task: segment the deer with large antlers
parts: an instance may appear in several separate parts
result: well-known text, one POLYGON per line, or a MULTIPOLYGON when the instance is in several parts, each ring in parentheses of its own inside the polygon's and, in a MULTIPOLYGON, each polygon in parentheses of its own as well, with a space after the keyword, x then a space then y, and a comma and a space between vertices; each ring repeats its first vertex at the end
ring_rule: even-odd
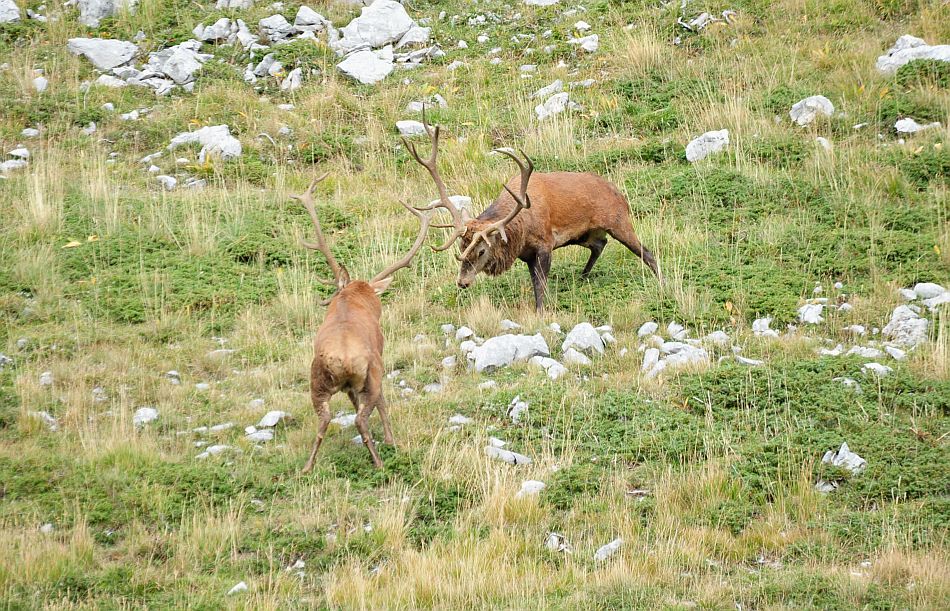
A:
POLYGON ((553 250, 571 245, 580 245, 591 251, 581 276, 586 278, 607 244, 607 234, 616 239, 636 255, 662 280, 655 258, 640 242, 632 226, 628 204, 624 196, 611 184, 601 177, 590 173, 562 172, 535 173, 532 161, 522 152, 523 162, 512 149, 503 148, 492 151, 510 157, 519 167, 521 173, 508 181, 503 191, 487 209, 474 219, 452 202, 437 167, 440 126, 430 126, 423 115, 423 123, 431 141, 431 151, 428 159, 422 159, 414 145, 404 140, 404 144, 416 161, 427 169, 438 190, 439 200, 420 211, 444 209, 451 213, 452 225, 436 224, 432 226, 452 230, 446 242, 432 249, 439 251, 448 250, 457 240, 461 250, 456 256, 461 265, 457 283, 460 288, 468 288, 480 271, 496 277, 509 269, 518 258, 529 266, 537 311, 541 312, 553 250))
POLYGON ((368 281, 351 280, 345 267, 337 262, 324 237, 313 198, 313 189, 328 175, 324 174, 312 182, 304 194, 291 196, 304 204, 314 226, 316 242, 301 241, 305 247, 322 253, 333 275, 333 280, 319 279, 322 283, 336 287, 337 291, 329 300, 327 314, 314 339, 314 357, 311 364, 310 393, 313 406, 320 420, 318 432, 309 458, 302 472, 310 472, 331 420, 329 400, 336 393, 345 391, 356 409, 355 425, 377 468, 382 468, 382 463, 369 430, 368 419, 374 409, 378 410, 383 426, 385 443, 394 444, 385 398, 382 393, 383 365, 382 357, 384 340, 380 324, 382 305, 379 297, 389 286, 395 272, 408 266, 425 241, 430 223, 430 213, 403 205, 421 220, 419 234, 411 249, 400 259, 368 281))

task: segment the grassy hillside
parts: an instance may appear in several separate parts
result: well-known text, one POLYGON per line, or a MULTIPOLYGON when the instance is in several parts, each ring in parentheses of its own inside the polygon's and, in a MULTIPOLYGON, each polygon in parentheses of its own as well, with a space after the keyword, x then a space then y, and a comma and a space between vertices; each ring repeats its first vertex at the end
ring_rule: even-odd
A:
MULTIPOLYGON (((316 70, 296 92, 281 91, 278 77, 244 83, 245 52, 212 44, 193 91, 158 98, 150 88, 83 87, 98 73, 65 47, 75 35, 133 39, 147 52, 188 40, 195 25, 239 16, 252 28, 276 11, 263 0, 247 11, 215 10, 213 1, 140 0, 138 10, 83 27, 75 9, 46 1, 48 19, 0 27, 0 146, 29 148, 29 166, 0 179, 0 351, 13 361, 0 367, 0 608, 693 608, 943 608, 950 594, 950 308, 928 313, 930 338, 901 360, 877 359, 894 370, 882 379, 861 370, 868 357, 819 357, 818 348, 871 344, 902 300, 897 290, 925 281, 950 286, 950 101, 947 64, 915 61, 891 77, 878 74, 874 63, 903 33, 950 45, 950 4, 924 0, 689 1, 686 17, 735 9, 736 19, 692 33, 677 25, 680 3, 593 0, 543 8, 496 0, 410 1, 410 16, 427 19, 446 55, 371 86, 354 84, 335 69, 338 58, 321 42, 301 41, 277 48, 283 65, 316 70), (298 245, 311 230, 303 207, 287 197, 326 171, 317 199, 334 251, 355 277, 370 277, 410 246, 417 224, 399 203, 423 204, 437 197, 430 180, 401 147, 395 121, 418 118, 405 105, 438 92, 449 104, 429 116, 442 125, 441 172, 452 190, 486 207, 512 172, 511 162, 487 153, 496 146, 522 147, 539 169, 600 172, 627 194, 639 238, 655 253, 667 280, 661 287, 638 259, 612 240, 588 281, 578 277, 589 252, 571 247, 555 252, 545 314, 536 316, 525 266, 458 291, 451 254, 424 251, 384 296, 386 383, 397 447, 379 445, 386 469, 376 472, 349 430, 332 425, 313 474, 299 476, 317 428, 307 389, 312 336, 324 316, 326 262, 298 245), (617 341, 605 355, 555 381, 527 363, 484 375, 467 372, 456 341, 443 337, 441 324, 467 325, 483 338, 498 335, 505 317, 545 336, 557 359, 563 338, 548 325, 611 325, 617 341), (711 364, 646 379, 636 330, 648 320, 684 323, 694 339, 722 329, 759 368, 738 364, 727 348, 710 347, 711 364), (139 159, 164 149, 177 133, 224 122, 244 146, 238 160, 197 162, 197 149, 166 152, 154 162, 180 186, 166 192, 139 159), (569 92, 582 108, 538 122, 531 93, 555 80, 596 82, 569 92), (802 128, 788 119, 791 104, 820 93, 833 101, 836 113, 802 128), (686 162, 685 144, 708 130, 729 129, 730 146, 698 163, 686 162), (242 431, 269 410, 288 411, 294 418, 258 448, 242 431), (800 325, 796 311, 816 289, 853 310, 827 309, 820 325, 800 325), (860 475, 821 463, 821 456, 845 442, 869 464, 860 475), (513 467, 483 455, 492 435, 535 462, 513 467), (590 55, 567 43, 581 19, 600 37, 600 49, 590 55), (902 138, 893 124, 905 116, 942 126, 902 138), (516 394, 531 405, 517 425, 505 413, 516 394), (594 550, 620 536, 624 544, 606 561, 594 561, 594 550), (135 428, 132 415, 144 405, 158 409, 158 420, 135 428), (752 320, 770 316, 778 339, 753 334, 752 320), (574 553, 546 549, 550 532, 564 535, 574 553), (548 485, 538 496, 515 498, 524 480, 548 485), (214 443, 232 446, 221 455, 195 458, 214 443), (50 81, 45 93, 34 90, 36 68, 50 81), (204 190, 184 187, 187 176, 208 180, 204 190), (34 413, 46 411, 58 421, 55 432, 34 413), (445 373, 441 359, 454 354, 461 364, 445 373), (834 493, 818 493, 818 480, 838 483, 834 493), (454 413, 474 420, 451 431, 454 413), (423 386, 442 380, 442 393, 426 394, 423 386), (868 338, 849 334, 850 325, 866 326, 868 338), (835 378, 857 379, 860 394, 835 378), (230 421, 231 429, 192 432, 230 421), (145 108, 137 121, 119 115, 145 108), (227 594, 241 580, 249 591, 227 594)), ((341 27, 360 12, 342 1, 306 3, 341 27)), ((280 12, 292 22, 300 2, 287 0, 280 12)), ((42 0, 18 0, 21 10, 38 8, 42 0)), ((351 410, 341 394, 330 409, 351 410)))

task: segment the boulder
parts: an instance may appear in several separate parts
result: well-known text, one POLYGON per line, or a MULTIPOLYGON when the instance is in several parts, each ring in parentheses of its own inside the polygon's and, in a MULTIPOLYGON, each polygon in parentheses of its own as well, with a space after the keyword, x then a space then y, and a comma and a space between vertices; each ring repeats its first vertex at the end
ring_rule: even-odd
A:
POLYGON ((512 363, 525 361, 535 356, 549 356, 550 354, 547 344, 543 336, 539 334, 533 336, 507 334, 488 339, 484 344, 473 349, 468 355, 468 359, 473 361, 475 370, 480 373, 511 365, 512 363))
POLYGON ((290 418, 290 414, 286 412, 278 410, 270 411, 262 417, 257 426, 261 428, 266 428, 275 427, 277 424, 290 418))
POLYGON ((569 109, 580 109, 579 105, 571 101, 567 92, 561 92, 555 94, 550 97, 542 104, 535 106, 535 112, 538 120, 542 121, 561 113, 569 109))
POLYGON ((544 482, 537 480, 527 480, 522 483, 521 487, 514 497, 517 498, 522 498, 530 496, 536 496, 547 486, 544 482))
POLYGON ((801 322, 809 324, 817 324, 823 321, 825 319, 821 316, 824 306, 823 304, 807 304, 800 307, 798 311, 799 319, 801 322))
POLYGON ((619 550, 623 543, 623 538, 617 538, 612 541, 598 548, 594 555, 594 559, 597 563, 605 560, 616 553, 619 550))
POLYGON ((300 6, 295 17, 293 26, 297 30, 303 32, 311 32, 322 31, 329 22, 326 18, 312 9, 306 6, 300 6))
POLYGON ((529 98, 537 98, 544 99, 555 94, 563 91, 563 82, 559 79, 546 86, 539 89, 532 94, 529 98))
POLYGON ((524 455, 497 447, 491 446, 484 447, 484 452, 488 457, 503 461, 513 465, 530 464, 532 463, 532 459, 524 455))
POLYGON ((885 74, 894 75, 900 67, 916 59, 929 59, 939 61, 950 61, 950 45, 929 45, 922 39, 908 35, 904 35, 899 38, 891 49, 877 59, 876 66, 877 70, 885 74))
POLYGON ((261 34, 268 42, 272 44, 280 42, 290 37, 294 32, 294 27, 281 14, 276 14, 261 20, 259 26, 261 34))
POLYGON ((727 129, 715 131, 709 131, 694 139, 687 144, 686 151, 687 161, 694 162, 701 160, 712 154, 722 151, 729 143, 729 133, 727 129))
POLYGON ((217 0, 215 7, 218 10, 246 10, 252 7, 254 3, 254 0, 217 0))
POLYGON ((99 26, 102 19, 117 15, 121 10, 126 9, 133 12, 136 4, 135 0, 78 0, 80 15, 79 21, 84 25, 95 28, 99 26))
POLYGON ((140 427, 159 418, 159 413, 157 409, 150 407, 141 407, 133 415, 133 423, 135 427, 140 427))
POLYGON ((837 451, 830 450, 825 453, 822 459, 822 463, 833 465, 833 466, 846 469, 857 475, 867 468, 867 461, 849 449, 848 445, 845 441, 837 451))
POLYGON ((85 57, 99 70, 107 71, 127 63, 133 59, 139 48, 133 43, 121 40, 97 38, 70 38, 67 43, 67 48, 71 53, 85 57))
POLYGON ((413 120, 396 121, 396 127, 401 136, 408 137, 426 135, 425 125, 421 122, 413 120))
POLYGON ((832 116, 834 109, 832 102, 824 96, 816 95, 803 99, 792 106, 789 114, 792 120, 800 126, 805 126, 815 121, 819 116, 828 117, 832 116))
POLYGON ((568 44, 579 47, 581 49, 589 53, 593 53, 597 51, 599 47, 599 36, 596 34, 592 34, 587 36, 576 38, 571 38, 567 40, 568 44))
POLYGON ((21 17, 20 10, 15 0, 0 0, 0 24, 13 23, 20 21, 21 17))
POLYGON ((568 333, 562 344, 562 351, 566 351, 572 348, 580 352, 590 355, 595 353, 600 354, 604 354, 604 343, 600 335, 597 331, 590 323, 585 322, 577 325, 568 333))
POLYGON ((937 297, 947 292, 947 289, 940 285, 939 284, 927 282, 928 283, 919 283, 914 286, 914 293, 918 299, 929 299, 937 297))
POLYGON ((371 5, 362 9, 361 15, 340 30, 342 37, 334 46, 338 51, 344 53, 361 48, 375 49, 389 44, 398 42, 415 24, 401 3, 390 0, 375 0, 371 5))
POLYGON ((650 321, 645 323, 639 328, 637 332, 638 338, 642 338, 647 337, 654 334, 659 330, 659 326, 655 321, 650 321))
POLYGON ((569 348, 563 352, 562 359, 565 364, 572 365, 588 366, 592 364, 592 360, 582 353, 573 348, 569 348))
POLYGON ((168 149, 172 150, 182 145, 196 143, 201 144, 202 148, 199 154, 199 159, 203 162, 208 155, 220 156, 224 160, 235 158, 241 155, 242 149, 241 143, 231 135, 227 125, 206 126, 193 132, 180 133, 171 140, 168 149))
POLYGON ((896 307, 889 322, 882 330, 883 335, 899 346, 912 348, 927 340, 929 321, 921 317, 908 306, 903 305, 896 307))
POLYGON ((567 373, 567 369, 558 361, 549 357, 535 356, 528 361, 533 365, 544 369, 550 379, 555 380, 567 373))
POLYGON ((931 129, 938 129, 942 126, 940 122, 932 122, 928 124, 920 124, 912 118, 903 118, 896 121, 894 127, 895 131, 902 134, 913 134, 921 131, 925 131, 931 129))
POLYGON ((382 80, 394 70, 392 47, 388 47, 379 51, 363 50, 352 53, 337 65, 337 69, 345 75, 363 84, 372 85, 382 80))

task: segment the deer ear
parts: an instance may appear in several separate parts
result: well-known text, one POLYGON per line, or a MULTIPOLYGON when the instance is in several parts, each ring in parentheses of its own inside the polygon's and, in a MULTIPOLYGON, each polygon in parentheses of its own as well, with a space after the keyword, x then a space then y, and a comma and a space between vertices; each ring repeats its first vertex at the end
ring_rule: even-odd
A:
POLYGON ((338 286, 338 289, 342 289, 350 283, 351 279, 347 269, 342 265, 339 266, 341 271, 340 276, 337 282, 338 286))
POLYGON ((371 282, 370 285, 373 289, 376 295, 380 295, 386 291, 390 285, 393 280, 393 276, 390 276, 377 281, 371 282))
POLYGON ((471 220, 471 216, 469 213, 467 208, 462 208, 461 213, 462 223, 466 224, 471 220))

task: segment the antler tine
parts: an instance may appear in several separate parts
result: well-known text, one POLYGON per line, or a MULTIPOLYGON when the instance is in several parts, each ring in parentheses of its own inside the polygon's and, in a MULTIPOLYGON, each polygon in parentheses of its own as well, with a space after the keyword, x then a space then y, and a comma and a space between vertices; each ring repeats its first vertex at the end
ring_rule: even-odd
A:
POLYGON ((451 247, 455 242, 465 231, 465 221, 461 210, 455 206, 449 197, 447 188, 438 171, 437 160, 440 131, 440 125, 432 126, 426 120, 425 105, 423 105, 422 117, 425 130, 431 141, 431 151, 428 160, 423 160, 419 154, 415 145, 402 138, 403 144, 416 161, 428 171, 436 186, 439 194, 439 201, 424 207, 416 207, 417 211, 431 211, 440 208, 445 208, 452 215, 452 226, 445 226, 441 228, 452 228, 453 232, 443 245, 431 247, 436 251, 444 251, 451 247))
POLYGON ((316 185, 328 177, 328 172, 313 180, 305 192, 298 195, 291 195, 291 198, 298 200, 303 204, 309 215, 315 230, 316 243, 302 239, 301 243, 305 248, 318 251, 323 254, 334 277, 333 281, 318 279, 323 284, 340 288, 345 273, 343 268, 336 260, 325 239, 317 213, 313 196, 313 191, 316 185))
POLYGON ((404 207, 420 219, 420 228, 418 237, 408 252, 400 259, 385 269, 375 276, 372 282, 376 282, 393 275, 396 271, 409 266, 412 260, 425 242, 431 219, 431 214, 426 211, 421 211, 401 202, 404 207))
POLYGON ((516 195, 506 183, 503 187, 514 199, 515 205, 504 218, 492 223, 477 233, 466 250, 461 256, 465 258, 479 239, 486 239, 493 233, 497 231, 505 242, 507 242, 506 226, 512 220, 524 209, 530 208, 531 204, 527 191, 530 178, 534 169, 533 161, 521 150, 524 162, 516 156, 514 150, 509 148, 493 149, 493 152, 505 155, 513 160, 518 166, 521 172, 520 193, 516 195))

